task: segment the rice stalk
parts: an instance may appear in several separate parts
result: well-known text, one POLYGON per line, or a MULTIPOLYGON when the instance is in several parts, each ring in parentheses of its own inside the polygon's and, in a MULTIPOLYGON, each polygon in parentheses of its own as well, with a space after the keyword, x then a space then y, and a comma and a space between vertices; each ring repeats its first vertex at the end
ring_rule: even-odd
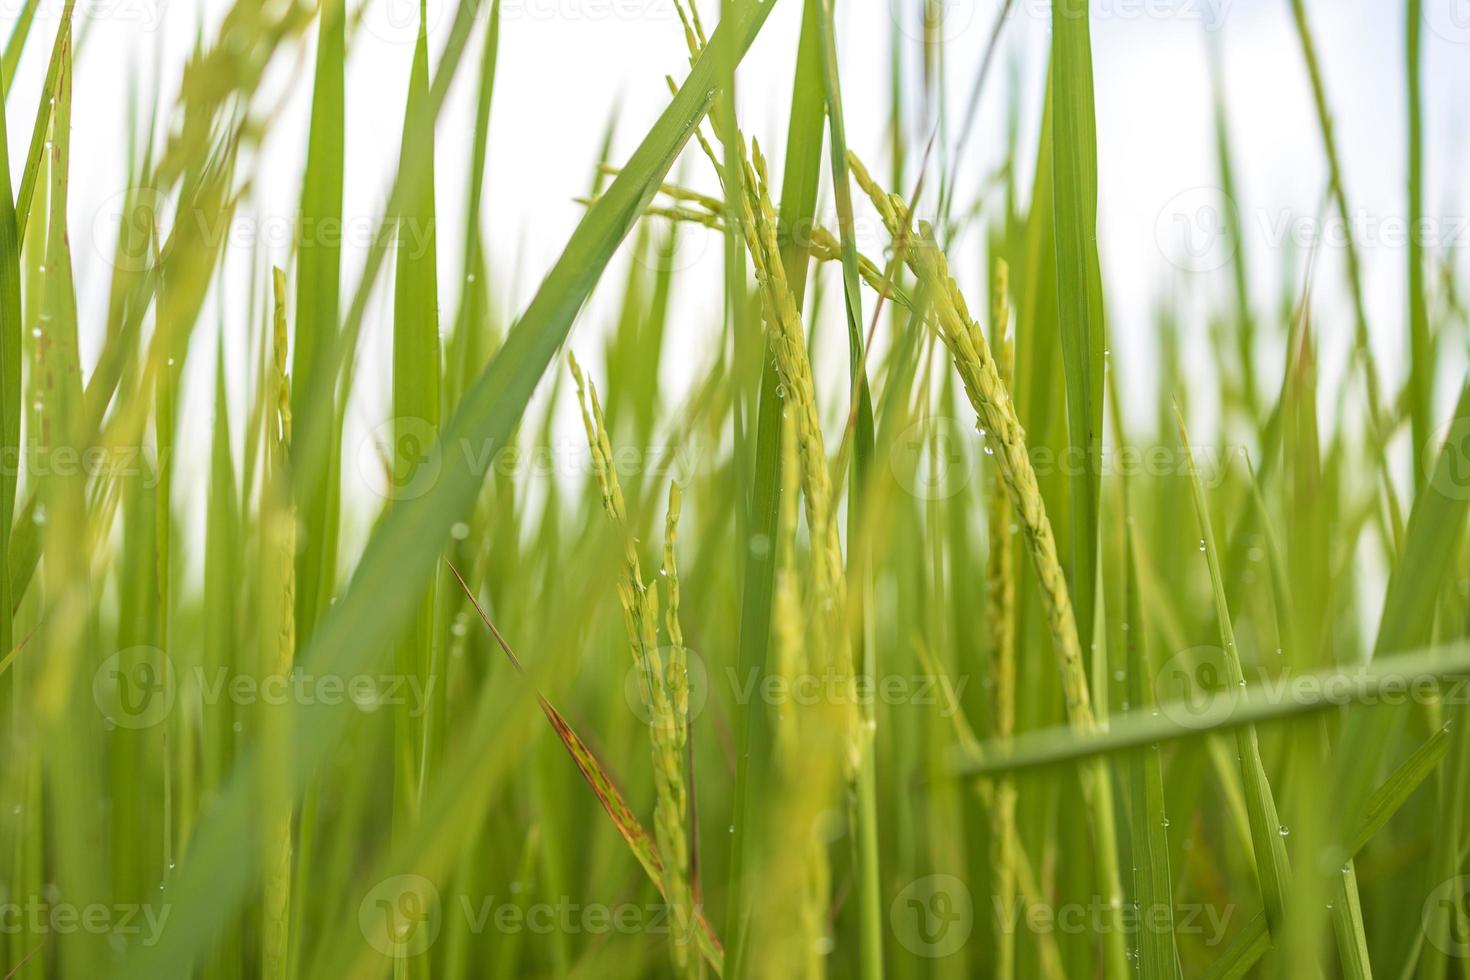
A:
MULTIPOLYGON (((286 273, 273 269, 273 314, 265 461, 261 507, 261 611, 262 677, 288 677, 294 666, 296 632, 295 611, 296 512, 289 499, 288 470, 292 428, 291 386, 287 371, 286 273)), ((262 710, 262 817, 263 915, 261 945, 262 976, 276 980, 288 976, 292 870, 292 820, 289 706, 264 705, 262 710)))
MULTIPOLYGON (((672 221, 693 223, 721 233, 725 230, 718 210, 709 210, 709 199, 704 195, 676 185, 666 184, 660 190, 677 202, 669 205, 651 205, 644 210, 645 216, 665 218, 672 221)), ((902 289, 892 281, 869 256, 857 252, 856 259, 858 276, 873 292, 906 308, 910 308, 913 302, 902 289)), ((828 228, 815 224, 806 231, 804 244, 810 257, 822 262, 842 262, 842 246, 837 236, 828 228)), ((579 198, 580 203, 591 204, 593 199, 579 198)), ((610 172, 616 172, 616 168, 608 168, 610 172)))
MULTIPOLYGON (((847 643, 846 585, 833 488, 826 455, 802 317, 786 273, 778 236, 778 221, 769 192, 769 175, 757 141, 752 139, 747 155, 743 134, 725 130, 717 120, 711 120, 717 138, 740 167, 739 225, 759 286, 764 317, 781 386, 777 390, 795 416, 803 498, 812 548, 813 591, 811 600, 824 625, 813 660, 815 669, 834 672, 845 742, 843 762, 849 774, 854 774, 860 763, 862 734, 857 715, 851 646, 847 643)), ((722 182, 728 186, 737 180, 720 162, 708 142, 697 132, 698 140, 722 182)), ((692 59, 700 54, 697 20, 692 15, 684 18, 692 59)))
MULTIPOLYGON (((831 875, 825 840, 827 808, 836 789, 832 766, 812 765, 812 757, 826 758, 826 746, 840 734, 832 725, 835 705, 819 699, 814 705, 796 705, 789 699, 780 699, 773 705, 776 751, 775 784, 780 790, 765 839, 769 844, 761 878, 766 897, 755 916, 752 931, 753 976, 787 974, 812 980, 826 975, 825 954, 828 948, 828 897, 831 875)), ((797 414, 789 409, 783 415, 781 504, 772 623, 776 673, 791 685, 816 668, 811 655, 814 626, 808 618, 796 542, 802 469, 797 414)))
MULTIPOLYGON (((1080 735, 1097 730, 1076 624, 1054 536, 1016 412, 988 343, 972 318, 927 223, 912 229, 907 204, 897 196, 885 193, 854 153, 851 160, 853 176, 872 200, 893 239, 910 243, 902 252, 909 267, 927 291, 931 304, 929 317, 949 351, 997 466, 1032 559, 1058 661, 1068 716, 1080 735)), ((1122 946, 1122 905, 1110 772, 1103 762, 1082 769, 1083 789, 1091 812, 1098 882, 1109 923, 1105 939, 1114 947, 1122 946)), ((1123 959, 1121 947, 1108 957, 1112 971, 1123 959)))
MULTIPOLYGON (((1378 369, 1372 358, 1369 339, 1370 330, 1365 304, 1359 248, 1350 232, 1345 239, 1345 254, 1354 325, 1353 342, 1354 361, 1361 371, 1365 386, 1368 427, 1372 441, 1369 455, 1380 462, 1380 483, 1388 509, 1394 540, 1402 544, 1404 533, 1402 509, 1394 483, 1387 469, 1382 448, 1391 437, 1393 421, 1385 406, 1378 369)), ((1353 228, 1337 141, 1315 44, 1303 0, 1291 0, 1293 21, 1310 83, 1317 120, 1330 180, 1329 190, 1343 229, 1353 228)), ((1422 359, 1422 352, 1415 343, 1412 350, 1422 359)), ((1415 384, 1422 387, 1423 381, 1416 372, 1415 384)))
MULTIPOLYGON (((987 589, 988 622, 991 633, 994 719, 994 736, 1003 741, 1013 735, 1015 723, 1015 684, 1016 595, 1013 555, 1012 513, 1007 499, 1004 479, 997 465, 991 465, 992 477, 987 503, 988 532, 987 589)), ((991 857, 996 901, 1001 909, 1011 910, 1016 900, 1014 856, 1017 845, 1015 824, 1016 788, 1013 779, 1003 778, 994 784, 991 818, 991 857)), ((1015 350, 1006 330, 1009 319, 1008 293, 1008 266, 1002 258, 996 261, 992 282, 992 322, 996 342, 998 371, 1002 384, 1011 385, 1015 350)), ((996 933, 996 978, 1004 980, 1015 976, 1015 936, 1013 930, 1000 924, 996 933)))
MULTIPOLYGON (((658 643, 658 593, 644 582, 603 412, 595 388, 588 384, 573 354, 567 358, 576 385, 579 404, 604 510, 624 538, 624 566, 617 585, 629 646, 640 675, 640 689, 645 710, 649 713, 656 787, 655 828, 673 924, 671 939, 675 969, 681 976, 692 976, 699 971, 698 959, 691 956, 693 905, 689 876, 688 792, 684 774, 684 755, 688 738, 687 686, 682 668, 684 657, 680 632, 667 667, 658 643)), ((667 533, 671 535, 678 522, 678 491, 671 491, 667 533)), ((665 565, 670 568, 674 557, 672 536, 666 538, 665 565)), ((677 579, 670 584, 672 601, 677 605, 677 579)), ((668 615, 677 617, 676 607, 668 615)))
MULTIPOLYGON (((783 461, 792 442, 784 436, 785 423, 772 334, 766 331, 756 357, 754 431, 747 439, 752 445, 752 464, 737 466, 737 475, 749 486, 737 531, 737 547, 743 560, 737 666, 762 678, 773 674, 772 623, 780 521, 783 461)), ((817 0, 804 1, 791 89, 790 112, 778 213, 780 239, 787 243, 781 259, 796 306, 802 308, 810 266, 807 255, 794 244, 801 229, 815 224, 823 145, 820 122, 824 108, 820 69, 819 10, 817 0)), ((732 979, 748 976, 746 962, 751 910, 747 896, 757 880, 757 860, 771 807, 763 791, 774 771, 775 724, 766 705, 758 702, 736 706, 737 749, 727 896, 728 971, 732 979)), ((745 290, 743 263, 727 262, 726 289, 745 290)), ((734 245, 727 258, 740 258, 739 240, 727 231, 726 240, 734 245)), ((737 188, 725 187, 726 198, 733 201, 737 188)), ((743 451, 736 456, 738 465, 747 457, 743 451)))
POLYGON ((910 227, 906 202, 883 191, 854 153, 852 171, 859 184, 871 198, 892 237, 912 241, 904 256, 911 270, 929 290, 930 317, 951 354, 993 456, 1012 507, 1018 517, 1039 579, 1052 638, 1055 643, 1069 715, 1084 731, 1095 726, 1075 620, 1054 537, 1016 413, 994 357, 977 324, 972 319, 929 228, 923 223, 916 234, 910 227))

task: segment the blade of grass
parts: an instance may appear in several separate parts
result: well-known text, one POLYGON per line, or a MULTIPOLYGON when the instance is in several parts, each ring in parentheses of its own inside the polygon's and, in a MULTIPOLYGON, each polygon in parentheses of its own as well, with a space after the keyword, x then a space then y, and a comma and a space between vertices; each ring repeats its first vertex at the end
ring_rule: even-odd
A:
MULTIPOLYGON (((442 373, 439 343, 433 129, 427 106, 429 82, 426 0, 421 0, 418 34, 411 68, 401 150, 401 168, 423 175, 412 187, 397 218, 392 375, 393 405, 393 494, 415 485, 427 455, 425 449, 439 437, 442 373)), ((396 717, 395 774, 396 825, 402 833, 410 829, 437 752, 442 714, 434 704, 420 719, 405 702, 396 717)), ((401 677, 420 679, 426 690, 443 691, 436 658, 434 574, 420 580, 405 583, 418 602, 418 610, 397 647, 397 669, 401 677)))
MULTIPOLYGON (((298 250, 295 341, 291 373, 293 381, 291 415, 298 427, 318 411, 334 414, 335 399, 310 400, 308 396, 318 390, 317 373, 331 368, 323 362, 337 332, 340 309, 341 248, 339 238, 330 232, 342 222, 345 124, 345 4, 338 0, 321 0, 306 166, 301 197, 300 218, 305 235, 298 250)), ((296 620, 299 646, 304 649, 335 584, 340 458, 340 418, 323 423, 333 433, 326 453, 308 457, 300 453, 291 461, 294 468, 322 467, 323 476, 303 478, 303 485, 321 485, 322 491, 309 498, 298 495, 297 508, 305 540, 311 544, 298 555, 296 620)))
MULTIPOLYGON (((1286 903, 1286 892, 1290 870, 1273 793, 1265 772, 1256 731, 1250 724, 1235 729, 1241 779, 1244 787, 1259 881, 1269 923, 1275 928, 1281 923, 1286 903)), ((1176 423, 1189 466, 1194 503, 1209 571, 1227 673, 1227 698, 1233 697, 1232 689, 1245 683, 1219 562, 1209 511, 1182 417, 1176 409, 1176 423)))
MULTIPOLYGON (((1369 327, 1364 300, 1359 252, 1351 230, 1355 228, 1348 203, 1333 123, 1314 41, 1303 0, 1291 0, 1293 19, 1311 85, 1318 124, 1330 175, 1330 189, 1345 236, 1345 252, 1354 318, 1354 358, 1362 369, 1366 388, 1370 433, 1379 450, 1391 436, 1391 421, 1385 411, 1377 368, 1371 356, 1369 327)), ((1396 542, 1402 542, 1403 518, 1395 487, 1387 467, 1387 453, 1375 451, 1370 454, 1381 462, 1379 485, 1386 499, 1396 542)))
MULTIPOLYGON (((6 459, 20 459, 21 363, 20 235, 11 187, 8 154, 0 154, 0 451, 6 459)), ((10 563, 7 559, 0 572, 0 655, 10 655, 14 640, 10 563)), ((7 466, 0 469, 0 541, 10 542, 16 502, 17 473, 7 466)), ((8 146, 4 89, 0 87, 0 146, 8 146)))
POLYGON ((37 11, 40 5, 40 0, 25 0, 17 15, 4 49, 3 55, 0 59, 0 91, 7 92, 11 89, 17 67, 37 11))
MULTIPOLYGON (((1409 372, 1408 392, 1413 446, 1422 447, 1429 445, 1433 391, 1433 364, 1426 298, 1424 241, 1420 232, 1424 207, 1424 143, 1421 78, 1421 56, 1423 25, 1423 0, 1407 0, 1405 11, 1407 97, 1408 224, 1407 277, 1409 316, 1409 372)), ((1417 490, 1423 491, 1424 467, 1414 467, 1417 490)))
POLYGON ((40 98, 30 144, 16 199, 18 235, 23 238, 31 208, 31 203, 45 148, 46 134, 51 124, 57 84, 63 58, 63 47, 70 41, 71 21, 76 0, 67 0, 63 9, 40 98))
POLYGON ((1070 449, 1087 462, 1072 477, 1073 525, 1069 570, 1080 641, 1086 651, 1092 645, 1098 552, 1105 328, 1100 263, 1097 245, 1097 147, 1088 0, 1057 0, 1052 7, 1052 71, 1054 216, 1059 305, 1070 449))
MULTIPOLYGON (((1139 971, 1144 980, 1180 980, 1167 830, 1168 822, 1161 757, 1158 744, 1136 750, 1129 760, 1134 871, 1133 875, 1135 908, 1142 913, 1137 952, 1139 971)), ((1146 632, 1138 590, 1133 523, 1124 489, 1124 535, 1127 601, 1127 678, 1129 702, 1142 711, 1150 706, 1153 677, 1147 673, 1149 660, 1144 645, 1146 632)))
POLYGON ((1211 43, 1210 53, 1216 158, 1223 200, 1221 211, 1225 224, 1225 240, 1233 244, 1235 250, 1231 258, 1232 280, 1234 291, 1237 347, 1241 373, 1241 398, 1249 419, 1255 425, 1262 412, 1256 376, 1254 356, 1257 346, 1256 322, 1251 307, 1248 257, 1240 223, 1239 200, 1226 104, 1220 44, 1211 43))
MULTIPOLYGON (((849 542, 860 541, 858 525, 864 512, 865 490, 873 454, 873 413, 866 371, 858 265, 851 189, 848 170, 846 133, 839 76, 833 0, 822 0, 821 45, 824 90, 831 145, 830 159, 838 219, 849 352, 849 366, 855 429, 850 475, 849 542)), ((875 756, 876 716, 870 705, 865 711, 862 753, 855 781, 855 805, 860 949, 859 963, 862 977, 873 980, 883 975, 883 923, 875 756)), ((876 650, 864 646, 869 585, 863 572, 849 586, 853 601, 850 612, 854 624, 854 661, 871 686, 877 679, 876 650)), ((867 562, 849 546, 849 571, 865 569, 867 562)))
POLYGON ((959 775, 976 776, 1028 769, 1128 750, 1154 742, 1174 741, 1266 722, 1273 722, 1372 699, 1399 683, 1428 683, 1470 671, 1470 642, 1457 641, 1382 657, 1349 672, 1334 667, 1306 674, 1286 699, 1269 690, 1249 690, 1235 697, 1213 697, 1208 705, 1189 711, 1184 701, 1161 702, 1159 715, 1131 712, 1114 715, 1108 729, 1083 739, 1065 725, 1031 732, 1013 738, 1010 749, 986 743, 979 758, 958 757, 952 770, 959 775))
POLYGON ((455 339, 460 346, 458 361, 464 366, 453 395, 456 400, 463 387, 471 381, 481 362, 476 350, 475 340, 480 332, 487 330, 489 315, 488 274, 481 222, 484 194, 490 116, 498 54, 500 27, 500 0, 492 0, 481 59, 468 183, 461 304, 456 318, 455 339))
MULTIPOLYGON (((100 727, 87 713, 86 655, 94 624, 89 606, 91 577, 84 479, 79 473, 43 472, 35 474, 48 517, 44 528, 46 549, 38 646, 46 654, 29 693, 46 746, 43 762, 47 800, 58 809, 54 829, 48 835, 57 855, 52 872, 57 887, 71 895, 104 895, 109 886, 103 867, 94 858, 104 839, 99 809, 89 804, 102 781, 100 727)), ((72 95, 69 32, 62 30, 53 106, 48 106, 44 162, 46 183, 45 246, 34 365, 30 393, 36 413, 28 439, 42 449, 59 450, 74 443, 82 390, 77 333, 77 310, 66 222, 68 198, 72 95)), ((81 936, 55 953, 60 974, 93 976, 102 971, 106 951, 100 936, 81 936)))

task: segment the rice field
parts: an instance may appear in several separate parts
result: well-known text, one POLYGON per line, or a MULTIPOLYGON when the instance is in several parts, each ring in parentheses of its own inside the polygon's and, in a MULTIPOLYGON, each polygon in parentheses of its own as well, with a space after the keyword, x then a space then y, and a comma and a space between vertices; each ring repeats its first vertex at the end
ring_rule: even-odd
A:
MULTIPOLYGON (((778 0, 670 0, 656 31, 672 69, 638 132, 617 117, 544 120, 600 135, 601 150, 557 196, 579 211, 553 262, 539 268, 492 206, 487 176, 497 158, 533 162, 544 147, 491 138, 494 113, 551 99, 504 67, 527 13, 524 0, 225 2, 151 12, 197 25, 180 69, 113 79, 129 108, 107 161, 127 189, 92 213, 90 141, 117 8, 17 0, 0 64, 0 729, 0 976, 22 978, 587 977, 1470 978, 1470 538, 1470 332, 1454 235, 1427 174, 1426 109, 1453 94, 1425 85, 1425 40, 1470 31, 1438 0, 1393 3, 1404 132, 1382 131, 1375 160, 1347 152, 1325 0, 1271 0, 1288 33, 1322 186, 1299 210, 1354 231, 1257 256, 1238 176, 1254 145, 1233 130, 1219 38, 1210 43, 1212 183, 1174 198, 1146 255, 1108 250, 1110 102, 1095 69, 1097 20, 1125 16, 1114 0, 853 3, 783 0, 795 33, 775 73, 742 70, 778 0), (1406 173, 1395 217, 1409 232, 1388 254, 1404 284, 1385 316, 1347 171, 1386 162, 1406 173), (347 121, 375 111, 353 57, 389 33, 403 48, 382 159, 356 151, 347 121), (1170 283, 1142 335, 1115 329, 1131 268, 1148 264, 1170 283), (888 63, 854 59, 847 25, 877 17, 888 63), (283 198, 289 235, 240 241, 283 198), (1045 20, 1039 58, 1017 43, 1026 18, 1045 20), (999 160, 983 181, 961 165, 972 146, 999 160), (380 174, 369 221, 350 204, 380 174), (981 55, 955 55, 960 17, 981 55), (282 112, 283 77, 306 113, 282 112)), ((1230 4, 1198 0, 1205 32, 1230 4)))

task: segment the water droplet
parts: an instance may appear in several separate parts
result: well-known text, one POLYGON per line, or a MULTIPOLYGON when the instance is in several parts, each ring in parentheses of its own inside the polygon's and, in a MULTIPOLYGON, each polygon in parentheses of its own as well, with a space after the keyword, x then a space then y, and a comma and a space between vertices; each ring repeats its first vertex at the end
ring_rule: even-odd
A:
POLYGON ((1285 825, 1281 825, 1278 830, 1279 836, 1284 838, 1289 836, 1290 832, 1289 828, 1285 825))
POLYGON ((451 528, 450 532, 453 539, 458 540, 465 540, 469 534, 469 529, 468 525, 462 522, 456 522, 451 528))

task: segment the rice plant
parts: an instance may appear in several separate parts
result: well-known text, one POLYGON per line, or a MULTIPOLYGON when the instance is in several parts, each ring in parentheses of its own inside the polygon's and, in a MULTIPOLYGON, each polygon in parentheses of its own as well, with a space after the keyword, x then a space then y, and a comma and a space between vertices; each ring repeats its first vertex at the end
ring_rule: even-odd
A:
POLYGON ((112 9, 20 0, 0 63, 0 711, 0 975, 19 978, 594 977, 1470 977, 1470 717, 1467 327, 1456 245, 1420 233, 1453 209, 1435 188, 1425 56, 1457 23, 1429 0, 1397 3, 1405 134, 1350 153, 1327 2, 1272 0, 1320 158, 1293 162, 1323 186, 1298 208, 1353 227, 1359 170, 1404 172, 1401 316, 1379 313, 1381 250, 1357 235, 1277 251, 1283 295, 1270 294, 1251 246, 1241 161, 1258 148, 1230 115, 1229 44, 1251 45, 1253 27, 1208 37, 1206 230, 1230 243, 1220 261, 1192 266, 1106 248, 1118 133, 1097 64, 1122 8, 1095 0, 982 4, 800 0, 679 0, 625 14, 666 53, 625 118, 544 116, 543 125, 604 135, 577 182, 554 189, 576 222, 544 269, 498 213, 493 164, 547 152, 492 125, 504 109, 553 104, 511 49, 544 17, 512 0, 224 2, 164 11, 156 46, 125 49, 112 9), (1112 313, 1145 262, 1167 283, 1143 335, 1112 313), (99 70, 120 53, 158 63, 110 92, 99 70), (88 182, 100 165, 126 186, 93 214, 88 182), (391 136, 382 159, 354 151, 364 117, 391 136), (96 126, 125 136, 104 162, 78 148, 96 126), (876 67, 853 50, 874 29, 891 60, 876 67), (285 213, 288 240, 242 235, 285 213), (884 70, 888 104, 855 83, 884 70), (163 40, 191 20, 178 65, 163 40))

